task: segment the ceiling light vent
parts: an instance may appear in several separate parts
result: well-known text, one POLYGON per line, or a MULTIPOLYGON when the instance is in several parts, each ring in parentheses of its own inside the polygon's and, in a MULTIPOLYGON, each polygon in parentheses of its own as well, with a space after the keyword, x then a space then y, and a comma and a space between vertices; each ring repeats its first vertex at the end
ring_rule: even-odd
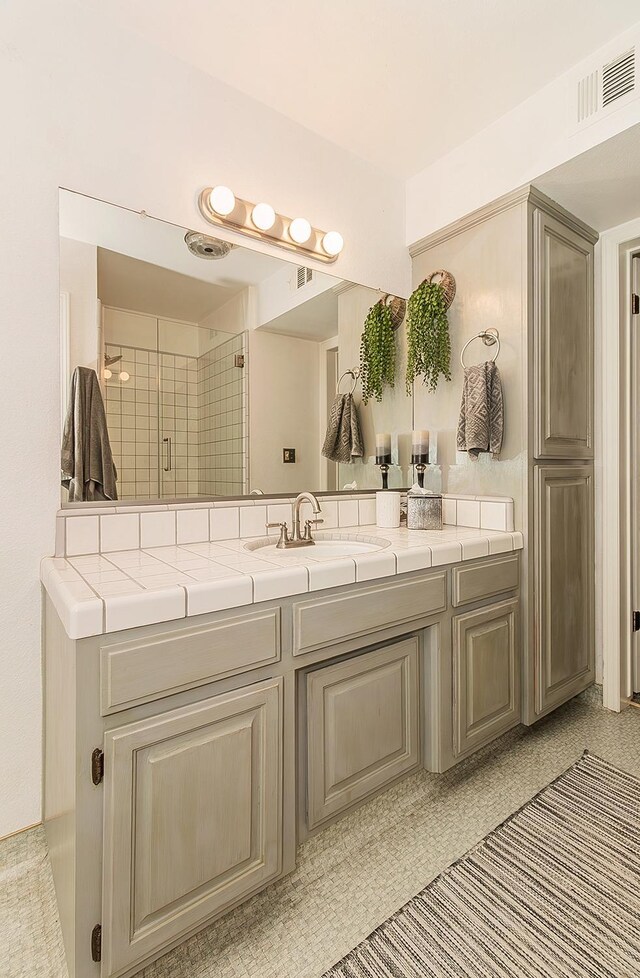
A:
POLYGON ((314 269, 302 266, 297 267, 296 290, 302 288, 313 280, 313 270, 314 269))
POLYGON ((611 112, 617 109, 619 100, 627 96, 637 94, 636 77, 635 46, 603 65, 596 68, 578 82, 577 91, 577 124, 579 128, 597 120, 606 111, 611 112))
POLYGON ((602 104, 603 108, 634 90, 635 86, 635 49, 632 48, 603 67, 602 93, 602 104))

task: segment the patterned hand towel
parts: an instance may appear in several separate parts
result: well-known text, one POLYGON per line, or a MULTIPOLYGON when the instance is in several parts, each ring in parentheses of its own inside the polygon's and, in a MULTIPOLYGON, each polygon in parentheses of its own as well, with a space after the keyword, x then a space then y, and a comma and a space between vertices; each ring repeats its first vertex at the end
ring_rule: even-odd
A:
POLYGON ((345 464, 353 462, 356 457, 362 457, 364 452, 361 432, 357 410, 351 394, 337 394, 331 408, 322 454, 332 461, 345 464))
POLYGON ((461 408, 457 432, 457 451, 467 451, 472 458, 476 458, 482 452, 490 452, 495 459, 499 456, 502 445, 504 422, 504 410, 501 378, 497 367, 492 360, 465 368, 463 386, 461 408))

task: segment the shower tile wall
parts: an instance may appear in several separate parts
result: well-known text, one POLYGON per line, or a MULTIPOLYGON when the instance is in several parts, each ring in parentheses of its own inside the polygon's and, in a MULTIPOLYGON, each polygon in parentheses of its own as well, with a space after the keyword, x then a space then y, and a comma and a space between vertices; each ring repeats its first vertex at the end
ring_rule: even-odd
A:
POLYGON ((247 367, 235 366, 234 359, 237 354, 246 354, 244 334, 238 334, 198 358, 199 443, 200 494, 205 496, 220 495, 236 495, 247 491, 248 480, 246 435, 248 427, 247 367))
POLYGON ((196 496, 202 491, 199 485, 198 404, 198 363, 197 358, 160 353, 160 421, 162 497, 196 496))
POLYGON ((121 499, 150 499, 159 497, 158 470, 158 355, 152 352, 105 343, 105 351, 108 357, 122 356, 122 360, 110 365, 111 377, 104 380, 105 403, 110 442, 118 474, 118 494, 121 499), (128 379, 121 379, 121 375, 128 375, 128 379))

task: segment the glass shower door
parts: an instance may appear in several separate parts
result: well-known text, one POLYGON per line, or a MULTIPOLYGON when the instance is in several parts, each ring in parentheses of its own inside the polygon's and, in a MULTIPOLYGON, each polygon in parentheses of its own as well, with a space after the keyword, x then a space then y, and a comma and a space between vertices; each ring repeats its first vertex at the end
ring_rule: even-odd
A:
POLYGON ((198 413, 197 358, 160 352, 159 356, 160 366, 160 388, 159 395, 160 417, 159 433, 160 443, 160 481, 162 498, 190 498, 199 496, 198 445, 198 413))

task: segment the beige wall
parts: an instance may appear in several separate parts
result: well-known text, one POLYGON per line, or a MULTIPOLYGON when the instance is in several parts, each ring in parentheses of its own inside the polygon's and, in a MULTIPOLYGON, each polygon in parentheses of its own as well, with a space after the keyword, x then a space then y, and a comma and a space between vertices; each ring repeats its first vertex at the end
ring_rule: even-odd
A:
MULTIPOLYGON (((406 330, 403 324, 396 332, 396 380, 394 389, 385 389, 381 403, 371 399, 366 405, 362 403, 360 382, 355 386, 354 397, 358 410, 364 443, 365 457, 363 461, 339 466, 339 488, 356 479, 359 488, 373 488, 381 485, 380 473, 375 461, 375 432, 390 432, 392 436, 392 454, 394 462, 389 473, 389 486, 407 486, 411 479, 409 462, 412 421, 412 400, 405 392, 406 350, 406 330)), ((338 300, 339 376, 346 370, 359 368, 361 334, 368 311, 381 296, 380 292, 360 286, 351 286, 340 292, 338 300)), ((341 382, 340 391, 348 391, 349 377, 341 382)))
POLYGON ((65 238, 60 238, 60 290, 69 294, 69 362, 71 372, 78 364, 96 369, 98 356, 98 304, 97 281, 97 248, 93 245, 65 238))
MULTIPOLYGON (((452 382, 441 381, 435 393, 429 393, 420 381, 416 382, 414 395, 415 427, 429 430, 437 442, 437 459, 441 469, 443 490, 456 493, 508 495, 514 498, 516 528, 522 528, 526 472, 525 446, 526 440, 524 409, 526 334, 526 243, 527 225, 526 204, 520 204, 437 244, 415 257, 413 265, 413 288, 435 270, 446 269, 455 276, 458 291, 449 312, 452 353, 452 382), (502 379, 505 408, 505 430, 502 453, 498 461, 484 454, 476 461, 457 451, 455 443, 463 376, 460 358, 461 346, 475 334, 490 326, 499 329, 501 348, 497 361, 502 379)), ((465 353, 465 363, 479 362, 493 354, 479 339, 465 353)))
POLYGON ((320 483, 319 392, 319 366, 320 346, 318 342, 257 330, 249 333, 248 375, 249 379, 249 433, 250 489, 258 488, 267 493, 291 492, 296 493, 306 489, 317 489, 320 483), (296 448, 296 463, 283 463, 281 450, 285 448, 296 448))

